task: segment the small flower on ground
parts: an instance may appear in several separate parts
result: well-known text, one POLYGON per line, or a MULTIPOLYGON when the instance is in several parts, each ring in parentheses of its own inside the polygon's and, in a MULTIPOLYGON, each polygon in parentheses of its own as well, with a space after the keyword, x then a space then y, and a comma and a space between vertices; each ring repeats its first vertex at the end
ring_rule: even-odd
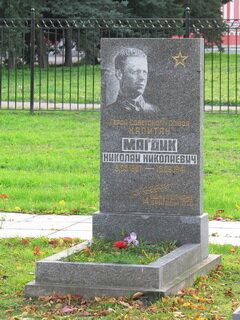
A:
POLYGON ((135 233, 130 233, 130 236, 125 238, 124 241, 127 241, 128 245, 132 244, 136 246, 139 245, 139 241, 137 239, 137 234, 135 233))
POLYGON ((66 202, 63 200, 62 200, 58 202, 59 204, 65 206, 66 202))
POLYGON ((21 211, 21 207, 17 206, 14 208, 16 211, 21 211))
POLYGON ((128 244, 124 241, 118 241, 114 243, 114 246, 117 248, 123 248, 127 247, 128 244))

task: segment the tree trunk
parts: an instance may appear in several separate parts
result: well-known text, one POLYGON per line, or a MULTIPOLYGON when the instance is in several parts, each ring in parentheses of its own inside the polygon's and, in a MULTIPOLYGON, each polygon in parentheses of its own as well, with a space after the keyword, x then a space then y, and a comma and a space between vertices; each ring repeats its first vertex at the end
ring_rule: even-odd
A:
POLYGON ((40 68, 47 68, 48 66, 48 59, 46 43, 44 36, 43 29, 39 28, 41 29, 36 29, 36 39, 37 49, 38 63, 40 68))
POLYGON ((68 29, 66 30, 65 47, 65 66, 70 67, 72 67, 72 29, 68 29))
POLYGON ((15 54, 11 51, 10 50, 8 57, 8 68, 11 69, 15 69, 16 65, 16 58, 15 54))

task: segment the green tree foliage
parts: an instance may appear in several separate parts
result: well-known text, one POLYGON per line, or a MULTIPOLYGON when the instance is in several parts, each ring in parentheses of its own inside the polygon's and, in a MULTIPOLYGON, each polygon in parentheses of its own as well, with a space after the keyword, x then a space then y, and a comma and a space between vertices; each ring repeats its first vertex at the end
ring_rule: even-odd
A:
POLYGON ((111 0, 74 0, 70 1, 64 0, 44 0, 41 10, 45 17, 62 17, 67 18, 71 17, 92 18, 117 18, 122 17, 128 13, 127 5, 127 1, 122 1, 118 2, 111 0))
POLYGON ((38 14, 39 13, 41 16, 41 13, 43 5, 43 1, 39 0, 10 0, 12 1, 6 0, 0 0, 0 17, 3 18, 29 18, 30 16, 31 8, 34 8, 38 14))
MULTIPOLYGON (((47 18, 93 18, 97 19, 108 18, 126 18, 130 17, 143 18, 183 18, 186 6, 191 7, 191 18, 217 18, 221 19, 221 6, 231 0, 70 0, 0 0, 0 16, 3 18, 25 18, 30 17, 30 9, 35 7, 38 24, 41 24, 40 17, 47 18)), ((61 38, 65 38, 65 63, 70 66, 72 61, 71 56, 71 46, 74 41, 77 45, 77 49, 85 51, 87 58, 90 62, 98 58, 99 44, 100 37, 105 35, 104 30, 88 31, 82 31, 82 34, 73 29, 67 32, 51 30, 48 34, 53 42, 61 38), (89 47, 87 39, 95 42, 95 48, 89 47)), ((9 67, 11 68, 15 66, 17 61, 17 57, 24 57, 25 61, 29 62, 29 43, 30 39, 29 35, 25 33, 25 43, 24 40, 24 31, 17 29, 7 29, 4 35, 4 39, 0 39, 1 43, 2 56, 5 57, 9 67)), ((46 37, 42 29, 38 29, 36 32, 37 50, 40 66, 47 67, 47 58, 46 37)), ((212 31, 201 29, 197 30, 205 35, 209 42, 220 44, 221 33, 224 28, 212 31)), ((182 34, 172 30, 165 30, 157 36, 170 36, 175 33, 182 34)), ((128 29, 128 36, 138 36, 138 30, 128 29)), ((111 31, 111 37, 117 36, 118 30, 111 31)), ((143 31, 139 36, 144 36, 143 31)), ((184 30, 184 26, 178 30, 184 30)), ((106 36, 109 36, 109 31, 106 36)))
MULTIPOLYGON (((118 2, 111 0, 72 0, 71 2, 66 0, 45 0, 41 10, 43 16, 50 18, 89 18, 93 19, 112 18, 120 18, 128 16, 130 10, 127 7, 127 1, 118 2)), ((65 38, 65 65, 71 66, 72 62, 71 53, 72 55, 71 48, 72 43, 75 43, 79 51, 83 50, 85 53, 85 62, 90 63, 97 62, 99 56, 100 40, 101 36, 104 36, 104 31, 96 30, 81 30, 80 34, 76 27, 64 33, 60 31, 54 34, 55 40, 61 38, 65 38)))
MULTIPOLYGON (((230 0, 189 0, 190 12, 190 17, 194 19, 197 18, 207 18, 209 19, 214 18, 219 21, 215 24, 214 20, 211 22, 212 28, 208 28, 207 23, 205 28, 200 26, 205 24, 203 23, 199 23, 199 28, 192 29, 191 32, 197 36, 199 34, 204 34, 204 38, 206 39, 206 44, 215 44, 219 46, 221 45, 221 38, 222 32, 226 29, 222 17, 221 6, 230 0)), ((183 3, 184 4, 186 0, 175 0, 183 3)), ((195 26, 198 26, 198 22, 194 21, 195 26)))
POLYGON ((138 17, 159 17, 164 18, 166 17, 171 18, 171 17, 175 18, 182 17, 183 14, 186 7, 190 7, 191 11, 191 17, 196 18, 221 18, 221 6, 232 0, 138 0, 140 1, 133 0, 129 0, 128 6, 131 10, 134 15, 138 17))
MULTIPOLYGON (((190 7, 190 16, 192 19, 201 18, 214 18, 219 20, 216 26, 212 23, 216 28, 211 29, 201 27, 202 23, 198 23, 194 20, 195 29, 191 28, 191 33, 194 33, 196 37, 200 34, 204 34, 207 43, 214 43, 220 46, 221 40, 221 35, 225 28, 222 18, 221 6, 231 0, 138 0, 140 1, 133 0, 129 0, 128 6, 131 10, 132 14, 136 17, 145 17, 152 18, 150 17, 169 18, 180 18, 184 17, 186 7, 190 7)), ((171 30, 165 31, 164 36, 169 36, 176 34, 181 35, 181 25, 180 28, 175 30, 171 30)), ((183 35, 184 29, 184 25, 183 23, 182 33, 183 35)))
POLYGON ((221 7, 223 4, 223 2, 229 2, 229 0, 223 0, 225 1, 217 0, 187 0, 189 1, 183 0, 176 0, 174 1, 183 7, 187 7, 186 6, 190 7, 191 13, 191 17, 194 18, 221 18, 222 13, 221 12, 221 7))
POLYGON ((233 0, 221 0, 222 4, 225 4, 232 1, 233 0))
MULTIPOLYGON (((26 32, 25 25, 19 21, 20 22, 15 22, 15 28, 12 27, 4 29, 4 32, 0 34, 1 48, 1 55, 7 64, 9 69, 15 68, 18 62, 23 59, 25 62, 29 62, 29 55, 30 37, 30 33, 26 32)), ((39 9, 41 6, 41 0, 0 0, 0 18, 11 19, 11 18, 18 19, 30 18, 30 12, 31 8, 39 9)), ((12 22, 9 22, 10 27, 12 22)))
POLYGON ((129 0, 128 7, 135 16, 140 17, 150 18, 151 17, 160 17, 164 18, 169 17, 167 18, 173 17, 177 18, 182 16, 184 11, 184 7, 181 3, 177 3, 180 1, 172 0, 138 0, 140 1, 133 0, 129 0))

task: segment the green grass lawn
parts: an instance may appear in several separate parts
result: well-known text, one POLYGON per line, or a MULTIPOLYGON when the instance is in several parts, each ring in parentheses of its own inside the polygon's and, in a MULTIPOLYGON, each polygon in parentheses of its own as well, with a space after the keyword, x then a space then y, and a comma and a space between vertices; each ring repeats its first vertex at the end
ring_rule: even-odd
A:
POLYGON ((114 240, 107 240, 103 238, 99 237, 100 238, 95 238, 91 245, 87 248, 61 259, 61 260, 65 261, 76 262, 88 262, 107 263, 130 264, 142 264, 146 265, 154 261, 172 251, 177 248, 176 242, 164 242, 162 241, 151 245, 140 239, 139 243, 136 245, 130 244, 128 246, 126 241, 120 241, 120 248, 118 247, 119 243, 114 240), (125 243, 127 247, 122 247, 125 243))
POLYGON ((228 245, 210 245, 210 252, 222 255, 222 265, 205 276, 198 277, 193 285, 180 291, 174 296, 163 298, 154 297, 150 299, 143 296, 139 293, 131 297, 112 298, 104 297, 96 297, 92 299, 85 299, 80 296, 60 296, 56 293, 51 296, 28 299, 24 297, 23 290, 26 283, 34 279, 35 265, 36 261, 68 247, 78 240, 64 239, 49 240, 45 238, 33 239, 27 238, 23 239, 16 238, 12 239, 0 239, 0 310, 1 320, 50 320, 104 319, 108 320, 112 319, 143 320, 152 319, 171 320, 184 319, 207 320, 232 320, 231 315, 240 303, 240 286, 239 277, 240 267, 239 248, 228 245))
POLYGON ((0 193, 8 195, 0 197, 0 209, 10 211, 50 212, 85 213, 93 212, 98 209, 99 193, 99 113, 36 113, 32 116, 25 112, 2 112, 0 120, 0 132, 2 144, 0 168, 1 172, 0 181, 0 193))
POLYGON ((240 105, 240 92, 239 83, 240 75, 239 71, 240 59, 240 55, 231 54, 209 53, 205 55, 205 105, 234 105, 232 106, 240 105))
POLYGON ((213 115, 205 114, 204 147, 204 209, 212 218, 216 211, 222 210, 221 216, 232 219, 240 219, 240 195, 239 191, 240 179, 240 154, 239 156, 240 142, 239 136, 240 128, 240 117, 237 115, 213 115))
MULTIPOLYGON (((99 151, 99 122, 100 114, 96 112, 36 112, 33 116, 26 112, 2 111, 0 119, 0 139, 1 143, 0 154, 0 210, 39 213, 47 213, 86 214, 96 212, 99 208, 99 164, 100 160, 99 151)), ((204 134, 205 140, 204 183, 204 198, 205 206, 204 211, 213 217, 218 210, 225 210, 220 214, 224 217, 240 219, 239 187, 239 169, 240 165, 239 156, 239 115, 205 114, 205 129, 204 134)))
MULTIPOLYGON (((71 68, 62 66, 50 66, 49 68, 43 69, 35 67, 35 78, 34 76, 35 84, 34 95, 35 101, 47 102, 51 103, 55 102, 60 103, 92 103, 93 101, 96 103, 100 103, 100 66, 84 65, 76 66, 76 65, 71 68)), ((9 70, 5 68, 2 69, 2 76, 1 93, 3 101, 30 101, 30 70, 27 66, 23 69, 9 70)))
MULTIPOLYGON (((51 66, 46 69, 35 68, 35 101, 63 103, 93 103, 100 104, 100 66, 84 65, 75 65, 71 68, 59 66, 51 66)), ((229 105, 240 105, 240 89, 238 85, 240 75, 239 71, 240 59, 240 55, 212 53, 205 53, 205 105, 229 105)), ((1 71, 1 101, 30 101, 30 71, 27 66, 22 69, 10 70, 4 67, 1 71)))

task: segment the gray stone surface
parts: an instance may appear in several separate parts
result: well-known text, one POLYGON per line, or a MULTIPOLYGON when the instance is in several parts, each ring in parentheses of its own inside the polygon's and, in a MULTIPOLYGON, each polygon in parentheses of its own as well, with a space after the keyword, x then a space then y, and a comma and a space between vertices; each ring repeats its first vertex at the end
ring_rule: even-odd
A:
POLYGON ((124 287, 131 287, 136 288, 140 285, 142 289, 151 288, 158 288, 172 280, 174 277, 178 276, 187 269, 193 266, 202 260, 200 252, 200 245, 194 244, 188 244, 184 245, 152 263, 148 265, 132 265, 101 263, 69 262, 58 261, 68 253, 69 255, 86 247, 86 245, 82 244, 74 247, 69 251, 66 250, 58 254, 37 262, 36 279, 37 282, 49 283, 58 283, 60 278, 62 283, 68 283, 69 285, 96 286, 115 286, 119 288, 124 287))
MULTIPOLYGON (((172 294, 184 285, 188 285, 192 282, 195 275, 201 274, 208 270, 215 267, 219 261, 219 256, 210 255, 207 259, 202 260, 200 254, 200 245, 194 244, 186 244, 166 255, 147 265, 132 265, 100 263, 70 262, 59 261, 62 257, 66 257, 66 250, 50 257, 37 262, 36 277, 36 281, 26 284, 25 293, 28 296, 48 295, 55 291, 61 294, 79 294, 89 296, 93 296, 107 294, 115 296, 126 294, 131 294, 135 292, 140 291, 148 293, 153 292, 161 294, 168 294, 171 290, 172 294)), ((73 247, 67 252, 70 254, 85 248, 88 243, 73 247)))
POLYGON ((184 272, 178 277, 173 278, 172 282, 171 282, 166 286, 161 288, 161 290, 162 294, 167 296, 173 294, 174 294, 179 290, 192 284, 198 276, 207 274, 212 270, 216 268, 217 266, 221 261, 221 259, 219 255, 214 255, 210 254, 207 258, 203 260, 199 263, 188 269, 184 272))
POLYGON ((235 311, 232 315, 232 319, 235 320, 240 320, 240 306, 239 308, 235 310, 235 311))
POLYGON ((37 264, 36 277, 36 282, 50 283, 62 283, 75 286, 104 287, 116 287, 120 288, 129 287, 137 288, 140 284, 142 288, 153 288, 157 289, 159 286, 159 276, 158 267, 154 266, 152 267, 148 266, 144 267, 141 265, 133 265, 111 264, 103 263, 99 264, 95 263, 55 262, 45 262, 37 264))
POLYGON ((208 222, 207 213, 200 216, 178 216, 168 215, 164 216, 159 214, 139 214, 127 213, 123 214, 117 213, 95 213, 93 216, 93 236, 96 237, 100 235, 107 238, 119 240, 123 232, 129 233, 132 232, 136 232, 139 238, 142 238, 153 243, 161 240, 166 241, 177 241, 180 245, 188 243, 201 243, 201 257, 206 258, 208 254, 208 222))
POLYGON ((102 39, 101 52, 103 73, 102 90, 101 147, 101 201, 100 210, 105 213, 149 213, 155 213, 159 215, 177 215, 196 216, 202 213, 202 124, 203 98, 202 94, 203 82, 203 39, 102 39), (129 75, 125 69, 120 78, 114 67, 114 59, 121 52, 128 54, 129 48, 139 49, 146 54, 148 61, 148 79, 146 85, 146 76, 143 71, 147 67, 143 57, 134 57, 134 66, 124 66, 134 69, 139 76, 135 83, 135 92, 129 80, 133 73, 129 75), (129 109, 130 94, 136 96, 140 91, 145 100, 151 107, 138 111, 129 109), (124 97, 114 103, 120 90, 124 93, 124 97))
POLYGON ((149 264, 149 266, 158 266, 160 275, 160 287, 165 285, 170 282, 176 277, 178 277, 188 269, 193 266, 202 261, 201 254, 201 248, 199 244, 185 244, 172 252, 168 254, 149 264))

